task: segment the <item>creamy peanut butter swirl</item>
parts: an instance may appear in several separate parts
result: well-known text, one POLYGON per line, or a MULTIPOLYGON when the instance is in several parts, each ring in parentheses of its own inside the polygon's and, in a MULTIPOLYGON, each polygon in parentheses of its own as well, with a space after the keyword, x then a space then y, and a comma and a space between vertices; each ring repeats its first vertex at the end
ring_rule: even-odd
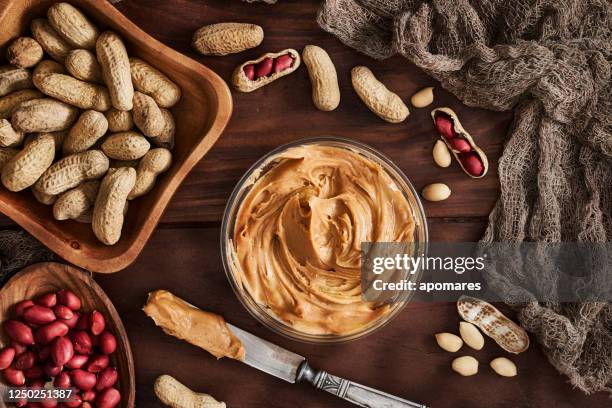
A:
POLYGON ((274 157, 270 169, 256 181, 242 203, 237 215, 234 240, 239 281, 257 302, 270 309, 275 316, 300 332, 311 334, 349 334, 371 323, 389 311, 389 307, 363 301, 361 295, 360 276, 361 242, 409 242, 413 240, 414 220, 410 205, 400 189, 380 165, 355 152, 339 147, 316 145, 302 145, 287 150, 274 157))

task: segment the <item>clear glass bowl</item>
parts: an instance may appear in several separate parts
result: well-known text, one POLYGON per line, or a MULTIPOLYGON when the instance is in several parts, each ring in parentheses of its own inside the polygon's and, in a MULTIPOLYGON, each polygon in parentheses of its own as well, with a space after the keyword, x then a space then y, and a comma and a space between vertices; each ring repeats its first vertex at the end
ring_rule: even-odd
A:
MULTIPOLYGON (((391 304, 389 312, 383 315, 378 319, 356 331, 344 334, 313 334, 301 332, 295 329, 276 317, 266 306, 255 301, 247 290, 240 283, 240 279, 236 277, 236 272, 240 266, 235 257, 235 248, 233 242, 234 231, 237 215, 243 200, 257 180, 275 165, 273 158, 280 153, 290 148, 305 145, 321 145, 346 149, 359 154, 372 161, 380 164, 403 192, 412 210, 415 224, 413 241, 415 249, 419 254, 426 254, 428 242, 428 232, 425 214, 418 193, 403 172, 392 162, 382 154, 374 149, 362 143, 347 139, 335 137, 317 137, 295 141, 276 148, 261 158, 245 173, 236 186, 229 199, 223 217, 221 229, 221 253, 223 266, 231 286, 240 301, 250 314, 266 327, 279 334, 298 341, 313 343, 334 343, 351 341, 372 333, 388 323, 401 312, 411 297, 411 292, 403 291, 391 304)), ((413 276, 418 280, 420 276, 420 270, 413 276)))

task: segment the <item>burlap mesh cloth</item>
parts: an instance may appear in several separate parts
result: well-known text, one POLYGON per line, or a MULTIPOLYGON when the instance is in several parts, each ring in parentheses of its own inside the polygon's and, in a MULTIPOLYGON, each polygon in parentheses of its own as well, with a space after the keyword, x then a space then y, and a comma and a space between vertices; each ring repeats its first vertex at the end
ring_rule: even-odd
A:
MULTIPOLYGON (((499 165, 501 195, 490 216, 483 242, 517 242, 525 240, 549 242, 612 241, 612 167, 611 98, 612 4, 607 0, 324 0, 318 18, 321 27, 340 38, 344 43, 376 59, 384 59, 398 52, 439 81, 467 105, 501 111, 514 109, 514 118, 499 165)), ((606 303, 530 303, 517 304, 519 322, 536 336, 552 364, 570 378, 572 384, 588 393, 600 390, 612 391, 612 307, 606 303)), ((545 283, 554 287, 555 281, 545 283)))
POLYGON ((24 231, 8 230, 0 230, 0 287, 9 279, 12 274, 29 265, 38 262, 53 260, 53 254, 37 241, 24 231))

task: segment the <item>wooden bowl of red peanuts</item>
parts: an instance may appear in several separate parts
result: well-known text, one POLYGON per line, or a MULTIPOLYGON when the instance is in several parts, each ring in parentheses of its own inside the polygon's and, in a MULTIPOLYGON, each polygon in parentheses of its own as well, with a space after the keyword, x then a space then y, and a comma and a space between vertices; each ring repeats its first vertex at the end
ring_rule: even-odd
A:
MULTIPOLYGON (((102 408, 133 407, 135 398, 135 380, 133 358, 126 332, 119 316, 111 302, 89 273, 67 265, 49 262, 36 264, 26 268, 12 277, 0 291, 0 382, 0 394, 6 398, 10 386, 14 396, 19 397, 16 406, 65 407, 97 407, 102 408), (16 388, 30 386, 29 397, 44 396, 36 405, 28 405, 24 394, 15 394, 16 388), (36 389, 49 390, 72 389, 68 400, 65 392, 61 404, 49 393, 38 393, 36 389)), ((7 403, 0 398, 0 408, 8 407, 7 403)))

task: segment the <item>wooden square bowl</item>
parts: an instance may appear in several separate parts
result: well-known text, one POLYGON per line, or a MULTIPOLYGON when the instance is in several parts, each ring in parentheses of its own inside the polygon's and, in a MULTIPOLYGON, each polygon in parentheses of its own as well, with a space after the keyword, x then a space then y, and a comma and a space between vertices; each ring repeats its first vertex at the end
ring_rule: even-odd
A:
MULTIPOLYGON (((131 202, 120 241, 112 246, 106 246, 96 239, 89 224, 82 224, 72 221, 57 221, 53 218, 51 208, 39 203, 28 190, 14 194, 0 185, 0 211, 15 221, 45 245, 64 259, 90 271, 109 273, 118 271, 126 267, 135 260, 153 231, 172 196, 191 169, 209 150, 219 137, 229 120, 232 109, 231 94, 225 82, 211 70, 164 45, 137 27, 105 0, 67 0, 85 14, 101 30, 113 30, 122 36, 130 55, 142 59, 161 71, 182 88, 182 99, 171 109, 176 121, 176 145, 173 151, 173 163, 171 168, 159 177, 154 188, 150 193, 131 202)), ((0 0, 0 52, 3 57, 7 45, 14 38, 28 34, 31 20, 45 15, 49 6, 57 2, 52 0, 0 0)))

